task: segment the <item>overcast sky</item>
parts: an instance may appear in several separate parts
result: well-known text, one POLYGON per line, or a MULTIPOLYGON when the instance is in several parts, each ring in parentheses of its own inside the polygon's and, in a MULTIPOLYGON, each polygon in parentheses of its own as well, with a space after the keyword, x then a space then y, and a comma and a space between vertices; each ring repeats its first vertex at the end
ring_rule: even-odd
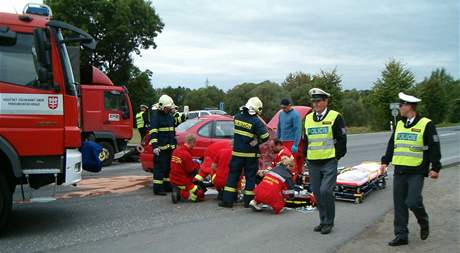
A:
MULTIPOLYGON (((340 1, 324 1, 286 0, 270 1, 254 0, 250 1, 198 0, 154 0, 153 5, 165 24, 164 30, 156 40, 158 48, 142 51, 142 57, 135 57, 135 64, 142 69, 150 69, 154 74, 152 82, 154 87, 175 86, 180 85, 193 88, 204 86, 205 80, 226 90, 237 84, 244 82, 258 82, 266 80, 281 82, 289 72, 301 71, 309 73, 316 73, 322 69, 329 70, 336 68, 342 76, 344 88, 369 89, 384 67, 385 62, 392 58, 402 61, 415 73, 417 80, 421 80, 437 67, 443 67, 456 78, 459 78, 459 21, 460 0, 428 1, 417 0, 395 1, 340 1)), ((14 5, 20 12, 25 1, 0 1, 0 9, 5 10, 14 5)))

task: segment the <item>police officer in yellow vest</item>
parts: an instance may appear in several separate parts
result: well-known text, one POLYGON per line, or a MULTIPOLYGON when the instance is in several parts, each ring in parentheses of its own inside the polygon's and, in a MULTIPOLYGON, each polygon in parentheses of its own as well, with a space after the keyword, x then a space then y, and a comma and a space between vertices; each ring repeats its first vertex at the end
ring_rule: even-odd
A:
POLYGON ((441 159, 439 138, 435 126, 429 118, 421 117, 416 113, 416 104, 422 100, 415 97, 399 92, 400 106, 400 113, 402 120, 398 121, 395 130, 390 139, 387 148, 386 153, 382 158, 382 171, 390 162, 395 166, 393 187, 394 211, 394 230, 395 238, 389 242, 390 246, 408 245, 408 229, 409 209, 414 213, 420 226, 420 236, 422 240, 426 240, 429 234, 429 223, 428 216, 423 204, 422 192, 424 180, 426 176, 436 179, 441 168, 440 157, 441 159))
POLYGON ((141 138, 141 143, 147 133, 148 128, 150 123, 149 121, 148 114, 148 107, 145 105, 141 105, 140 108, 141 111, 136 114, 136 126, 140 134, 141 138))
POLYGON ((346 154, 346 143, 347 141, 344 121, 341 115, 337 112, 327 108, 330 94, 318 88, 314 88, 309 91, 312 100, 314 112, 307 115, 305 119, 305 145, 306 157, 309 168, 310 182, 311 188, 317 199, 317 207, 319 211, 320 220, 320 224, 314 228, 314 232, 320 232, 323 234, 329 234, 334 226, 335 210, 335 197, 333 191, 336 181, 338 160, 346 154))

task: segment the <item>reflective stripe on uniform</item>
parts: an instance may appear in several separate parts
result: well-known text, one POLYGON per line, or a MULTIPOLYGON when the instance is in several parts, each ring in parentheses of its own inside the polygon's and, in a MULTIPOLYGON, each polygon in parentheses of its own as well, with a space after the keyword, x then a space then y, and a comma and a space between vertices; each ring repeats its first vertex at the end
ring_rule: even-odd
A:
POLYGON ((158 133, 158 129, 156 128, 152 128, 149 132, 149 134, 158 133))
POLYGON ((232 151, 232 155, 234 156, 241 157, 253 158, 258 157, 258 154, 256 153, 248 153, 242 152, 232 151))
POLYGON ((155 139, 151 139, 149 142, 150 145, 154 144, 152 143, 157 143, 158 141, 158 139, 154 138, 155 139))
POLYGON ((234 132, 236 134, 244 136, 251 138, 254 138, 255 135, 252 133, 242 130, 235 129, 234 132))
POLYGON ((423 158, 423 153, 419 153, 407 152, 394 152, 393 155, 396 156, 405 156, 410 157, 423 158))
POLYGON ((245 190, 244 193, 244 195, 255 195, 254 191, 250 190, 245 190))
POLYGON ((235 192, 238 190, 236 188, 225 186, 224 189, 224 191, 231 192, 235 192))
POLYGON ((282 182, 284 183, 286 181, 285 178, 284 178, 280 175, 272 171, 271 171, 266 174, 272 176, 276 178, 282 182))
POLYGON ((180 164, 182 163, 182 159, 181 158, 176 156, 172 156, 171 159, 171 161, 175 163, 180 164))
POLYGON ((154 178, 153 183, 156 184, 163 184, 163 180, 155 180, 154 178))
POLYGON ((174 131, 174 127, 161 127, 157 130, 159 130, 159 132, 167 132, 174 131))
POLYGON ((199 181, 203 181, 204 179, 201 175, 197 174, 194 178, 198 180, 199 181))
POLYGON ((163 181, 166 182, 170 182, 170 178, 163 178, 163 181))
POLYGON ((268 138, 269 137, 269 133, 268 132, 266 133, 261 135, 260 138, 263 139, 268 138))
POLYGON ((428 150, 428 146, 418 146, 409 144, 399 143, 400 144, 396 144, 395 143, 394 148, 406 147, 413 151, 421 151, 428 150))
POLYGON ((334 145, 332 144, 327 144, 329 145, 315 146, 308 146, 308 150, 326 150, 334 148, 334 145))

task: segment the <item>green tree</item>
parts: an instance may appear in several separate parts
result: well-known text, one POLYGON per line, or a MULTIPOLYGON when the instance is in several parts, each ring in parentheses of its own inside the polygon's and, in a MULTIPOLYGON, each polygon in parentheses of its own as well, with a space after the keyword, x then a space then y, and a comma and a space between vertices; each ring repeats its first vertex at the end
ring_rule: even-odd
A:
POLYGON ((279 104, 282 98, 284 98, 288 96, 287 92, 278 84, 274 82, 269 81, 265 81, 260 83, 245 83, 237 85, 233 88, 228 91, 224 99, 226 111, 229 113, 234 114, 238 111, 241 106, 245 105, 246 101, 251 97, 256 96, 260 98, 263 103, 264 107, 262 112, 262 116, 265 120, 269 120, 279 109, 279 104))
POLYGON ((141 49, 157 48, 154 40, 162 30, 164 25, 152 5, 151 1, 137 0, 97 0, 85 1, 63 0, 45 0, 44 3, 50 6, 56 19, 65 21, 78 27, 86 31, 94 37, 98 43, 97 47, 95 51, 83 57, 83 61, 95 66, 104 71, 115 84, 120 85, 126 85, 130 77, 133 66, 132 52, 139 55, 141 49))
POLYGON ((131 77, 126 86, 127 86, 132 106, 134 113, 138 112, 141 104, 144 104, 150 107, 157 100, 157 96, 151 84, 150 79, 152 74, 149 70, 141 71, 137 68, 135 66, 132 70, 131 77))
POLYGON ((444 70, 437 69, 430 74, 432 75, 428 78, 425 78, 421 83, 417 85, 416 90, 419 96, 423 100, 420 104, 419 112, 423 115, 431 119, 435 124, 443 122, 447 115, 449 102, 446 95, 446 90, 448 83, 452 82, 452 78, 445 74, 444 70))
POLYGON ((371 126, 374 130, 381 130, 389 128, 389 123, 392 119, 391 113, 389 109, 389 104, 398 101, 398 92, 404 92, 412 88, 415 82, 414 74, 401 62, 395 60, 391 60, 385 65, 385 69, 382 71, 381 76, 374 84, 370 95, 371 109, 372 109, 371 126))
POLYGON ((287 92, 288 96, 291 98, 294 105, 309 105, 311 102, 309 97, 308 92, 312 87, 312 76, 309 74, 301 72, 294 73, 289 73, 281 85, 283 89, 287 92))
POLYGON ((186 95, 192 91, 190 88, 182 87, 184 86, 179 86, 175 88, 168 86, 169 87, 156 89, 156 92, 158 96, 165 94, 171 97, 176 105, 180 107, 184 105, 185 105, 184 102, 186 95))
POLYGON ((345 90, 342 95, 343 99, 342 100, 342 111, 343 115, 346 120, 345 122, 347 126, 367 126, 367 121, 370 115, 369 110, 367 110, 367 105, 366 99, 368 95, 369 91, 365 90, 361 91, 354 89, 350 90, 345 90))
POLYGON ((184 101, 184 105, 189 105, 191 110, 198 110, 211 107, 212 108, 217 108, 220 102, 224 100, 225 95, 224 91, 215 86, 211 85, 204 87, 194 90, 193 90, 186 94, 184 101))

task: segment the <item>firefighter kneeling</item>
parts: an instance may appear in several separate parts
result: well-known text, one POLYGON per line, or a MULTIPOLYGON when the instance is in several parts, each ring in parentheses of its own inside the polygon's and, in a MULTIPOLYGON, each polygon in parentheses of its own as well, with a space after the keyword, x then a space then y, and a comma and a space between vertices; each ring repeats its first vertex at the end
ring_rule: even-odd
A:
POLYGON ((266 173, 262 181, 256 187, 254 191, 255 193, 255 198, 249 204, 254 211, 261 211, 262 209, 260 205, 265 204, 271 206, 275 214, 279 214, 284 209, 285 203, 283 192, 285 190, 294 190, 294 184, 292 178, 291 167, 293 167, 294 163, 293 159, 284 158, 282 162, 272 169, 266 173))
POLYGON ((177 203, 177 201, 181 199, 196 202, 204 200, 204 193, 206 190, 203 186, 197 185, 193 183, 193 177, 198 173, 199 164, 195 163, 192 158, 192 150, 196 142, 195 136, 191 135, 187 135, 185 138, 185 143, 178 148, 173 152, 171 162, 170 181, 173 186, 172 199, 173 203, 177 203))

